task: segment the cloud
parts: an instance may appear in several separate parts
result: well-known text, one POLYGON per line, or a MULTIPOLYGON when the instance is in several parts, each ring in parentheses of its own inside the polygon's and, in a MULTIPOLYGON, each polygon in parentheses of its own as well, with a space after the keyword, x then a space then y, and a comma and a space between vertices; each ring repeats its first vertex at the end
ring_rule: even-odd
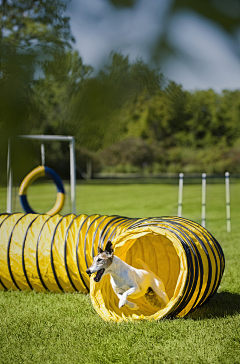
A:
POLYGON ((163 67, 163 72, 170 78, 175 80, 175 82, 183 84, 186 89, 205 88, 212 88, 219 92, 223 89, 235 89, 240 87, 240 60, 235 51, 233 42, 231 37, 213 23, 199 16, 195 13, 186 12, 182 12, 177 14, 173 17, 168 35, 168 40, 178 51, 177 55, 170 57, 163 67))
MULTIPOLYGON (((151 62, 151 53, 166 22, 166 15, 171 4, 171 0, 139 0, 133 8, 125 8, 117 9, 105 0, 73 0, 68 6, 68 11, 72 32, 76 39, 76 46, 85 64, 90 64, 97 70, 106 62, 111 51, 117 51, 129 56, 131 61, 141 56, 145 62, 151 62)), ((182 84, 185 89, 203 89, 212 88, 218 91, 226 88, 233 89, 240 87, 240 58, 233 46, 231 37, 213 23, 192 12, 179 12, 172 17, 168 27, 167 38, 177 51, 177 55, 167 59, 161 68, 165 75, 176 82, 182 84)), ((235 33, 240 34, 239 28, 235 33)))
POLYGON ((161 22, 166 10, 168 4, 168 0, 156 1, 158 0, 142 0, 138 2, 135 7, 124 9, 117 9, 113 7, 105 1, 92 0, 88 1, 71 2, 68 8, 68 14, 71 19, 71 26, 73 34, 76 39, 76 47, 79 51, 85 63, 89 63, 95 67, 100 67, 106 60, 112 50, 120 51, 125 54, 130 54, 130 59, 134 59, 138 56, 142 56, 145 61, 150 60, 150 54, 149 49, 156 40, 157 36, 161 30, 161 22))

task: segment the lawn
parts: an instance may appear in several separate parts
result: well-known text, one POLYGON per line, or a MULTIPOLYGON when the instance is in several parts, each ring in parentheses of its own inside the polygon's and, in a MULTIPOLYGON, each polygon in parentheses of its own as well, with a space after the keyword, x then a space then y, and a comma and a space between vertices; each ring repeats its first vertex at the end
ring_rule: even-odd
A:
MULTIPOLYGON (((208 304, 182 319, 165 320, 157 322, 110 324, 103 321, 92 307, 89 295, 77 294, 62 294, 26 292, 0 292, 0 363, 94 363, 98 364, 113 363, 230 363, 240 363, 240 286, 239 282, 240 270, 240 234, 239 230, 240 212, 240 184, 235 183, 231 185, 231 211, 232 233, 226 233, 225 198, 224 184, 207 184, 206 226, 222 245, 226 260, 226 269, 218 292, 208 304)), ((134 184, 81 184, 77 186, 77 213, 117 215, 136 217, 177 215, 178 186, 162 184, 134 184)), ((201 223, 201 184, 184 185, 183 206, 183 216, 201 223)), ((51 184, 34 184, 29 190, 29 201, 37 211, 43 212, 51 208, 54 203, 56 191, 51 184)), ((5 212, 6 196, 6 189, 0 188, 0 210, 5 212)), ((62 213, 70 212, 69 195, 62 213)), ((14 211, 21 211, 18 200, 14 198, 14 211)))

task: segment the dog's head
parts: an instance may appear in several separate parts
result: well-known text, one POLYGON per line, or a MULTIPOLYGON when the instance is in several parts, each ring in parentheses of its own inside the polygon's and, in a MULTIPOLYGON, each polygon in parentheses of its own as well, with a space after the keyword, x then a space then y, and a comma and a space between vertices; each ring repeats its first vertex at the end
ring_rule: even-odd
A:
POLYGON ((95 282, 99 282, 105 273, 112 263, 113 257, 113 249, 111 241, 108 241, 105 250, 102 250, 99 246, 98 249, 98 253, 99 254, 94 257, 92 265, 86 270, 86 272, 89 276, 92 274, 97 272, 96 277, 95 275, 94 280, 95 282))

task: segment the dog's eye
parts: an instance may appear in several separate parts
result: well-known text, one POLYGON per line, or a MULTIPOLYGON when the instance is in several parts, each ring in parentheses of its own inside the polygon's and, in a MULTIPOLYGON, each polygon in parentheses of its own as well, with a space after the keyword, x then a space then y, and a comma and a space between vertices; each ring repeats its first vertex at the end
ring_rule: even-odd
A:
POLYGON ((98 257, 97 262, 100 262, 104 259, 99 258, 98 257))

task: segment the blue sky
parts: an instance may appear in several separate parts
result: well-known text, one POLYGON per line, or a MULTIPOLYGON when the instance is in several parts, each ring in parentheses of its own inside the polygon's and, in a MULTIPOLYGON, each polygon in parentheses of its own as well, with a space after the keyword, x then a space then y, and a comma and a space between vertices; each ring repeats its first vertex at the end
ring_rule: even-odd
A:
MULTIPOLYGON (((178 12, 169 21, 168 14, 170 0, 139 0, 134 8, 117 9, 105 0, 73 0, 69 3, 67 12, 70 17, 71 30, 76 40, 75 48, 77 49, 85 64, 90 64, 96 69, 100 68, 107 60, 112 50, 120 52, 125 55, 129 55, 131 61, 141 56, 145 62, 153 63, 152 54, 159 36, 167 28, 167 37, 169 44, 175 48, 176 53, 158 64, 165 76, 178 83, 182 84, 184 89, 188 90, 212 88, 219 93, 224 89, 240 89, 240 22, 234 38, 238 40, 238 52, 231 36, 213 23, 195 13, 187 11, 178 12), (169 26, 165 27, 166 21, 169 26)), ((236 10, 236 16, 240 16, 240 6, 236 10)))

